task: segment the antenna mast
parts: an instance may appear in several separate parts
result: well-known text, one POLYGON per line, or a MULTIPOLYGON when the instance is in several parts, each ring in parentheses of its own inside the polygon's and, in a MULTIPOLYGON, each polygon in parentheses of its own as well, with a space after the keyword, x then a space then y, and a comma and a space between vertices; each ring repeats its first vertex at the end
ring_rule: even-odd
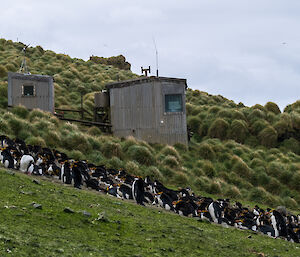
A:
POLYGON ((30 74, 30 71, 29 73, 28 68, 26 62, 26 50, 29 46, 31 44, 29 44, 23 48, 22 51, 24 55, 24 57, 20 67, 19 72, 21 73, 23 72, 25 74, 30 74))
POLYGON ((159 76, 158 69, 158 52, 155 39, 153 36, 153 41, 155 49, 156 55, 156 76, 158 77, 159 76))

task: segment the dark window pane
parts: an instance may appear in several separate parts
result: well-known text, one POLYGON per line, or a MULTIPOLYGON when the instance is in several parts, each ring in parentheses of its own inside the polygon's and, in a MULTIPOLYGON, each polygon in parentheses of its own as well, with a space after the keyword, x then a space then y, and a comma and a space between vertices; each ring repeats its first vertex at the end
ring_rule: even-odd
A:
POLYGON ((32 86, 26 85, 28 86, 24 86, 23 90, 25 90, 23 92, 24 96, 33 96, 34 94, 34 86, 32 86))
POLYGON ((165 95, 165 112, 182 112, 182 95, 180 94, 174 94, 170 95, 165 95))

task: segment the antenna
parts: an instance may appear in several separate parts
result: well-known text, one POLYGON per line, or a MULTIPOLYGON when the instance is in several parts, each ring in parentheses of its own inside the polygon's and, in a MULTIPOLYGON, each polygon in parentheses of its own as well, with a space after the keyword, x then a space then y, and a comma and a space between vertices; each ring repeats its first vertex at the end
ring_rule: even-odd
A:
POLYGON ((148 72, 151 73, 151 68, 149 65, 148 69, 146 68, 141 67, 141 71, 143 75, 144 74, 147 78, 148 75, 148 72))
POLYGON ((22 51, 24 55, 24 57, 19 70, 20 73, 23 71, 24 74, 30 74, 30 71, 29 73, 28 68, 26 62, 26 50, 29 46, 31 44, 26 45, 22 50, 22 51))
POLYGON ((154 45, 156 54, 156 76, 158 77, 159 76, 158 73, 158 52, 155 39, 153 35, 153 39, 152 37, 154 45))

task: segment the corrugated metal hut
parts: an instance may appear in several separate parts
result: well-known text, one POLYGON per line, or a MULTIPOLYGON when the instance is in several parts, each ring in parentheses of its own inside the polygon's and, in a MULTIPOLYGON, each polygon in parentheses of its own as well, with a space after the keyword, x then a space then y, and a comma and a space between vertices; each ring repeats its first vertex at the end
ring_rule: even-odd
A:
POLYGON ((187 130, 186 119, 185 96, 185 92, 187 85, 185 79, 161 77, 142 77, 137 79, 108 84, 106 87, 109 93, 110 116, 113 134, 119 137, 133 136, 138 139, 153 143, 164 143, 172 145, 178 143, 187 144, 187 130))
POLYGON ((44 111, 54 112, 54 92, 53 79, 51 76, 39 75, 28 74, 16 73, 8 72, 8 106, 13 106, 22 105, 29 109, 39 108, 44 111))

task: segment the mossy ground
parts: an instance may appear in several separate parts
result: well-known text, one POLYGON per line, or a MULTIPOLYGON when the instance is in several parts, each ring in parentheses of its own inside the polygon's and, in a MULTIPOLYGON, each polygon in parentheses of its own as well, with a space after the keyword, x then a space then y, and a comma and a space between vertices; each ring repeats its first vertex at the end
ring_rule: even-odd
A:
POLYGON ((36 178, 15 172, 13 176, 11 171, 0 169, 0 193, 1 197, 0 204, 0 256, 122 256, 273 256, 299 256, 300 250, 298 245, 281 240, 277 240, 247 231, 242 231, 232 228, 224 228, 217 225, 200 222, 194 219, 182 217, 153 207, 142 207, 130 202, 124 201, 89 190, 77 190, 71 187, 52 182, 47 179, 40 179, 41 185, 31 182, 36 178), (104 212, 108 221, 96 221, 98 214, 104 212), (42 209, 35 209, 32 205, 32 201, 42 205, 42 209), (67 207, 72 208, 76 213, 66 213, 62 210, 67 207), (84 216, 80 211, 88 211, 92 216, 84 216))

